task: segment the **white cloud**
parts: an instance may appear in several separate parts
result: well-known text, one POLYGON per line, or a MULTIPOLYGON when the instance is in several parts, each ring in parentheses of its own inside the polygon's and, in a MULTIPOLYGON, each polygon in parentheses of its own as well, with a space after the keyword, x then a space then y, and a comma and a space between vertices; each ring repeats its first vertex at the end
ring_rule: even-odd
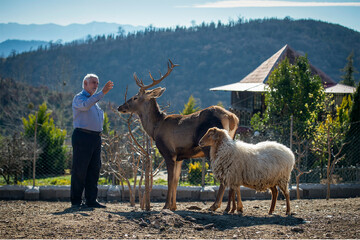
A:
POLYGON ((246 7, 360 7, 360 2, 313 2, 291 1, 276 1, 258 0, 252 1, 235 0, 231 1, 224 1, 210 2, 202 4, 196 4, 191 7, 198 8, 225 8, 246 7))

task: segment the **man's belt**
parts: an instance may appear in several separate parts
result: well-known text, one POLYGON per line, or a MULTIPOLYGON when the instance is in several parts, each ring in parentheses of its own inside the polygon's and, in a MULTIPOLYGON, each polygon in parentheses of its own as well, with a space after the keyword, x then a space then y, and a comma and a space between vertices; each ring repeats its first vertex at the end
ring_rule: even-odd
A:
POLYGON ((80 131, 86 133, 95 135, 100 136, 101 134, 101 132, 93 131, 81 128, 75 128, 76 131, 80 131))

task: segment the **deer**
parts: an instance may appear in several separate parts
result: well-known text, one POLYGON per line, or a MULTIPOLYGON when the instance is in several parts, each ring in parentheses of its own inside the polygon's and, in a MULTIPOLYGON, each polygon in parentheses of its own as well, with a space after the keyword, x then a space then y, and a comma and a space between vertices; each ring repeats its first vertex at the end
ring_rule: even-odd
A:
MULTIPOLYGON (((160 153, 165 160, 168 176, 168 189, 164 209, 176 210, 176 192, 181 170, 182 163, 184 159, 205 157, 210 158, 210 147, 202 148, 198 145, 199 141, 209 128, 216 127, 227 130, 230 136, 234 138, 238 126, 239 120, 237 116, 224 108, 217 106, 211 106, 189 115, 174 114, 168 115, 161 110, 156 100, 165 92, 165 88, 159 87, 149 90, 151 88, 157 85, 167 77, 178 64, 173 64, 170 59, 167 65, 167 73, 163 75, 160 73, 160 79, 154 79, 150 71, 149 74, 152 81, 149 85, 144 85, 143 81, 137 77, 136 73, 132 74, 139 89, 138 93, 126 101, 125 96, 125 103, 118 107, 118 111, 122 114, 137 114, 145 131, 153 140, 160 153)), ((224 191, 226 187, 220 184, 219 193, 216 197, 215 203, 209 209, 214 211, 221 206, 224 191)), ((230 211, 230 199, 233 190, 229 190, 229 200, 228 205, 225 211, 230 211)))

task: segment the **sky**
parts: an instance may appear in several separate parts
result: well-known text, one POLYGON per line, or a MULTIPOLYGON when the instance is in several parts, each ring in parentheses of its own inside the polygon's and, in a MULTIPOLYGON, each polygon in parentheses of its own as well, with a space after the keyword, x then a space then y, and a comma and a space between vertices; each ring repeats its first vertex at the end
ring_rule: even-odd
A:
POLYGON ((62 25, 68 25, 74 23, 104 22, 124 24, 128 24, 138 26, 168 27, 197 25, 203 22, 208 23, 212 21, 216 23, 220 20, 223 23, 227 23, 231 20, 237 21, 240 17, 246 20, 252 19, 275 18, 283 19, 288 16, 294 19, 313 19, 341 25, 360 32, 360 0, 350 0, 346 1, 334 0, 279 0, 275 1, 267 0, 189 0, 75 0, 0 0, 0 23, 6 23, 13 22, 23 24, 41 24, 52 23, 62 25))

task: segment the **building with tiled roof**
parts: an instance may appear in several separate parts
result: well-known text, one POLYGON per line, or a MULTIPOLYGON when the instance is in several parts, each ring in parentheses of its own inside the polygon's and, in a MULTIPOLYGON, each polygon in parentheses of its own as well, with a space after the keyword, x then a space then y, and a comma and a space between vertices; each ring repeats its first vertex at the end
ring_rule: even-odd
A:
MULTIPOLYGON (((290 63, 294 64, 297 57, 302 56, 288 45, 286 45, 265 61, 253 71, 244 78, 238 82, 222 86, 211 88, 211 91, 231 91, 231 108, 240 118, 240 125, 246 126, 250 126, 250 120, 253 114, 260 111, 264 111, 265 107, 263 93, 266 91, 268 78, 273 70, 277 67, 277 65, 287 57, 290 63)), ((333 80, 330 77, 310 63, 311 72, 315 75, 319 75, 322 81, 326 93, 333 94, 335 95, 335 103, 340 104, 344 96, 354 93, 356 89, 353 87, 337 83, 333 80)))

